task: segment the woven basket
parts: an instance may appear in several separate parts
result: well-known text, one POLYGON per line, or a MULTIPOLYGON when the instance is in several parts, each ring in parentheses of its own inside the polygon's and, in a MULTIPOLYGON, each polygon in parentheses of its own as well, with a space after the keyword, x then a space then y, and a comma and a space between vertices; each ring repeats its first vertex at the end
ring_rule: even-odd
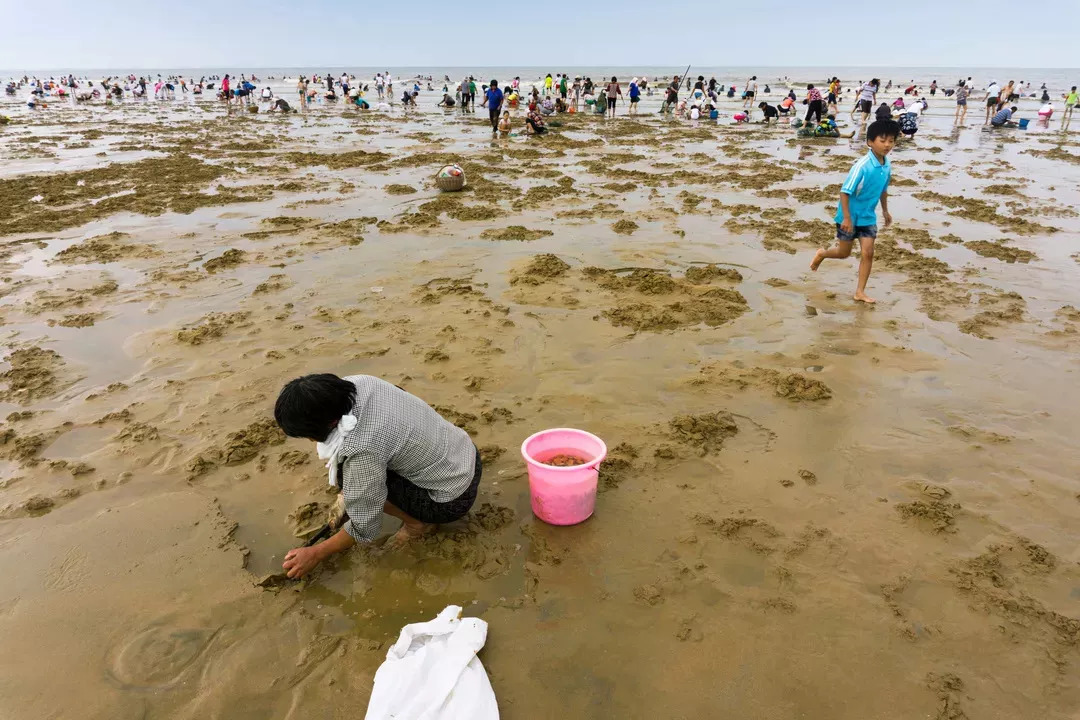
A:
POLYGON ((435 181, 438 188, 443 191, 460 191, 465 185, 466 181, 464 172, 459 166, 452 166, 461 171, 459 175, 455 176, 442 176, 442 169, 435 175, 435 181))

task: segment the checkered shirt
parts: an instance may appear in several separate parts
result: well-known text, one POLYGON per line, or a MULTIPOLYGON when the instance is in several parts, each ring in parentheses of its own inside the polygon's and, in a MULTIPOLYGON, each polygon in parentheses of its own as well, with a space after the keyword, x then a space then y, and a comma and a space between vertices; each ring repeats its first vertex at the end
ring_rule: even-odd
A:
POLYGON ((344 528, 358 542, 370 542, 379 535, 384 504, 387 498, 386 478, 388 469, 426 490, 433 501, 443 503, 459 497, 471 484, 475 469, 476 449, 467 433, 446 420, 422 400, 381 379, 363 374, 344 378, 356 384, 357 394, 352 413, 359 422, 346 436, 340 453, 343 469, 341 476, 342 492, 349 518, 344 528))

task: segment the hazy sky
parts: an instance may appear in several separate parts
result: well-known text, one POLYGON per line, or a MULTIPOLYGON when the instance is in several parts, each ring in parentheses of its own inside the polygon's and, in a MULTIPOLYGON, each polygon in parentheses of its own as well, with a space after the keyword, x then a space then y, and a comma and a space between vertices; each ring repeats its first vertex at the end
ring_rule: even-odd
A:
POLYGON ((664 3, 618 0, 482 3, 475 0, 391 2, 244 0, 195 0, 165 3, 158 0, 0 0, 0 19, 6 32, 0 46, 0 67, 5 70, 103 68, 207 68, 229 70, 258 67, 540 66, 544 67, 685 65, 710 66, 832 66, 1077 67, 1080 63, 1080 0, 1047 0, 1027 6, 1014 0, 984 0, 971 4, 945 0, 909 0, 905 2, 821 3, 787 0, 747 0, 730 4, 704 0, 664 3))

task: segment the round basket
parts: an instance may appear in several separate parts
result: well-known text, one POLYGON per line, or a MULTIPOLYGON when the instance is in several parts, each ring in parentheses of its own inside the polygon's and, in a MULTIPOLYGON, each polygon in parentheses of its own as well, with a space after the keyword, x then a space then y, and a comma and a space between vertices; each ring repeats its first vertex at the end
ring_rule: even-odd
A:
POLYGON ((458 165, 449 165, 442 168, 435 176, 435 183, 440 190, 453 192, 459 191, 465 186, 466 182, 464 171, 458 165))

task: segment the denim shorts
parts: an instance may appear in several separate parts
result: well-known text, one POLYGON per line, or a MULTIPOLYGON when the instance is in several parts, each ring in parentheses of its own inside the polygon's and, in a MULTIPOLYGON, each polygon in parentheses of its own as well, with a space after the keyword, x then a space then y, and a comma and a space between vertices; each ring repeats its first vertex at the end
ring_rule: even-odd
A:
POLYGON ((837 231, 836 239, 840 241, 845 242, 852 242, 858 238, 867 237, 872 239, 876 238, 878 229, 876 224, 859 226, 854 226, 850 233, 844 232, 841 225, 837 223, 836 227, 837 231))

